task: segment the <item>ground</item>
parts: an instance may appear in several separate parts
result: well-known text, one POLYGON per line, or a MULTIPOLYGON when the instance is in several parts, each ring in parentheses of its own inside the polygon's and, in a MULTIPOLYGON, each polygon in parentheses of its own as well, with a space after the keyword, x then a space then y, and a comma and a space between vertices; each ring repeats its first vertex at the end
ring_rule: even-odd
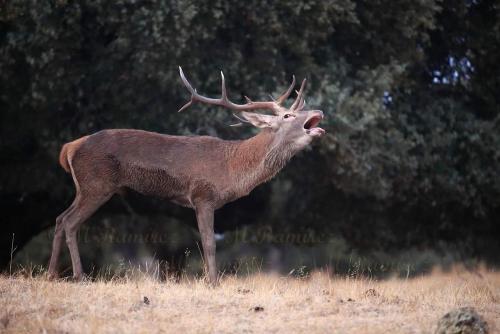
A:
POLYGON ((7 333, 369 333, 432 333, 439 318, 452 309, 462 306, 473 306, 490 325, 490 334, 500 330, 500 273, 483 270, 476 272, 454 270, 448 273, 438 272, 417 278, 380 280, 348 277, 332 277, 323 273, 314 273, 308 278, 283 277, 263 274, 247 277, 225 277, 219 287, 211 288, 199 280, 186 278, 179 282, 162 282, 140 275, 78 283, 63 281, 48 281, 44 276, 18 275, 0 277, 0 332, 7 333))

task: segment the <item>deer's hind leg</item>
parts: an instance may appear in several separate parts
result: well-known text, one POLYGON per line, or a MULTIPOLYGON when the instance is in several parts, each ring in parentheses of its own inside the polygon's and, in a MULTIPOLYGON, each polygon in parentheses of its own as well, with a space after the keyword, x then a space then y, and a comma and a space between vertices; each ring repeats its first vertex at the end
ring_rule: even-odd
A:
POLYGON ((56 218, 56 225, 55 229, 53 242, 52 247, 52 251, 49 265, 48 274, 49 279, 54 279, 58 277, 57 267, 61 249, 64 233, 63 220, 66 215, 73 210, 76 202, 76 197, 72 204, 63 212, 56 218))
POLYGON ((81 280, 84 276, 77 243, 77 232, 82 223, 87 219, 118 190, 117 173, 119 166, 115 160, 108 157, 99 152, 96 153, 81 146, 77 151, 69 152, 67 158, 68 165, 75 185, 76 193, 75 199, 71 207, 60 216, 58 225, 61 227, 56 229, 56 235, 54 239, 53 251, 54 261, 53 270, 57 261, 57 254, 60 250, 63 229, 66 236, 66 243, 70 253, 73 271, 73 276, 75 280, 81 280))
POLYGON ((103 193, 88 195, 78 194, 74 206, 63 218, 62 224, 66 235, 66 241, 71 257, 73 272, 73 278, 80 281, 83 277, 83 272, 77 241, 77 232, 82 223, 87 219, 102 205, 113 195, 112 191, 107 193, 103 193))

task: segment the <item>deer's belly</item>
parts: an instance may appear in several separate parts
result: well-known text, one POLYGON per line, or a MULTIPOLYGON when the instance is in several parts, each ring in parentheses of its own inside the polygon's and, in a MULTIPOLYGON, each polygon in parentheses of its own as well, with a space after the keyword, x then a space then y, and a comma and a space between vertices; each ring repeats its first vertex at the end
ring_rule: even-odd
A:
POLYGON ((171 200, 180 205, 189 206, 189 199, 187 198, 188 190, 187 182, 183 182, 182 178, 174 176, 166 170, 160 169, 148 169, 135 166, 134 167, 122 172, 125 175, 122 175, 123 186, 128 187, 142 194, 146 195, 159 197, 171 200))
POLYGON ((185 196, 179 196, 181 197, 170 198, 169 197, 170 201, 176 204, 184 207, 193 208, 193 206, 189 198, 185 196))
POLYGON ((238 199, 249 195, 249 194, 253 189, 255 187, 231 187, 226 189, 222 192, 222 194, 221 199, 223 204, 222 205, 227 203, 232 202, 238 199))

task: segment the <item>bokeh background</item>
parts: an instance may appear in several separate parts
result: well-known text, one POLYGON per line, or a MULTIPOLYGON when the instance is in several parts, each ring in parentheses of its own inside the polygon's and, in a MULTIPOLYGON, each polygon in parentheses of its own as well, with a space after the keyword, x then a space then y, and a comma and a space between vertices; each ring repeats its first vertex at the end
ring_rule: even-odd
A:
MULTIPOLYGON (((198 91, 211 96, 220 94, 219 71, 223 68, 232 100, 242 101, 245 94, 256 100, 283 92, 293 76, 309 78, 307 105, 324 110, 327 135, 296 157, 274 180, 257 188, 251 195, 219 210, 216 215, 219 268, 227 273, 261 270, 301 275, 315 268, 329 268, 332 272, 413 275, 430 270, 434 265, 450 266, 455 263, 499 265, 500 245, 500 4, 492 0, 317 0, 264 1, 116 0, 13 0, 0 2, 0 268, 7 271, 11 265, 47 265, 56 216, 71 203, 74 193, 72 179, 58 164, 58 152, 64 143, 105 128, 134 128, 180 135, 212 135, 227 139, 246 138, 256 133, 252 127, 229 127, 235 120, 229 111, 198 104, 182 114, 176 112, 190 97, 177 75, 179 64, 198 91)), ((117 272, 128 265, 155 266, 163 271, 200 272, 200 254, 193 212, 159 200, 129 193, 111 200, 81 228, 79 239, 85 269, 95 274, 105 270, 117 272)), ((67 275, 71 272, 67 253, 62 264, 67 275)))

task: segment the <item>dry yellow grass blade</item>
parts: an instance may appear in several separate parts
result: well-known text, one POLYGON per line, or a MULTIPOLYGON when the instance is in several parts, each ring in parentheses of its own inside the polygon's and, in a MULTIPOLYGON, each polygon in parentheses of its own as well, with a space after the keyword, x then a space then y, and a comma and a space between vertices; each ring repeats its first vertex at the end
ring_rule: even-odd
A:
POLYGON ((315 273, 306 279, 285 278, 269 275, 258 275, 244 278, 226 277, 218 288, 210 288, 201 281, 184 279, 181 283, 157 281, 146 277, 117 279, 105 281, 74 283, 62 281, 52 283, 44 278, 0 277, 0 332, 11 333, 183 333, 431 333, 440 317, 451 309, 462 306, 473 306, 489 324, 491 334, 500 329, 500 273, 482 270, 480 274, 458 271, 450 273, 439 273, 408 280, 393 279, 380 281, 348 278, 331 278, 321 273, 315 273))

